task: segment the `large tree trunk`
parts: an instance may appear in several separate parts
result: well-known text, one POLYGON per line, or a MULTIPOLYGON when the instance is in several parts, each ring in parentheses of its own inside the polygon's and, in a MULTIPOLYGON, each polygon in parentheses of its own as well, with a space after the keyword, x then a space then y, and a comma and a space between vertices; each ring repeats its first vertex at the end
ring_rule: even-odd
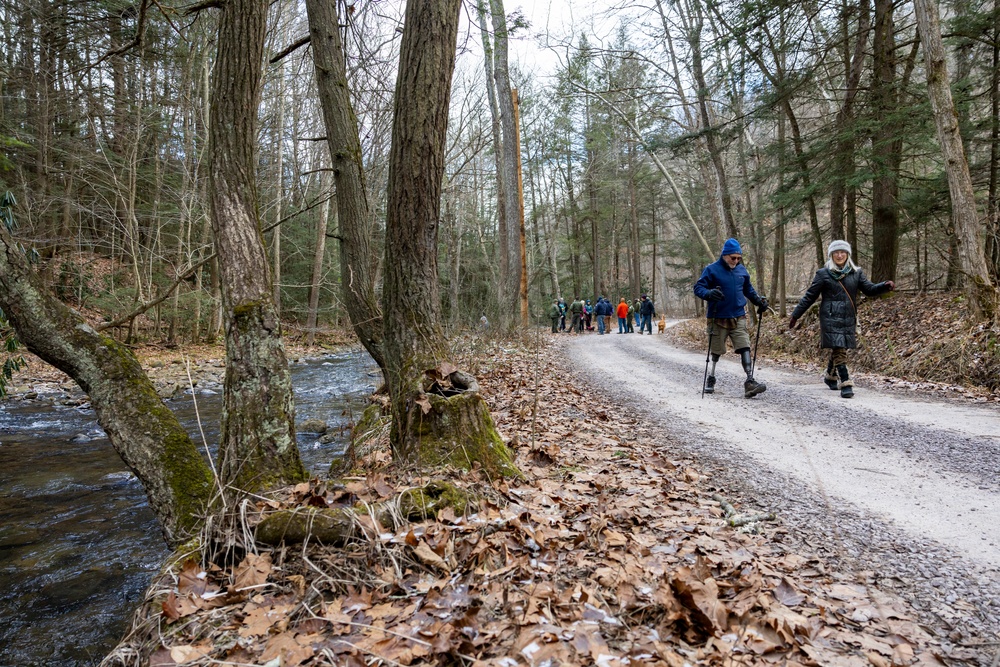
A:
POLYGON ((0 222, 0 306, 26 349, 68 374, 89 396, 99 422, 117 452, 141 482, 168 544, 175 547, 194 532, 211 501, 213 490, 211 471, 184 428, 158 396, 151 382, 129 349, 90 327, 83 318, 45 291, 40 278, 32 271, 24 254, 4 225, 0 222))
POLYGON ((339 231, 342 296, 354 330, 362 344, 384 372, 385 366, 382 335, 382 315, 375 292, 376 256, 371 247, 373 219, 368 199, 357 119, 351 102, 346 73, 346 62, 335 3, 325 0, 306 0, 315 72, 335 177, 339 231))
POLYGON ((255 162, 257 115, 260 95, 267 0, 231 0, 222 5, 218 34, 218 53, 213 74, 210 125, 210 194, 213 230, 219 259, 225 319, 226 360, 219 472, 225 484, 237 491, 251 492, 307 478, 296 446, 291 382, 280 327, 273 299, 271 272, 259 225, 255 162))
POLYGON ((448 352, 440 324, 440 304, 438 296, 437 241, 451 82, 454 67, 459 14, 461 0, 428 0, 407 3, 395 97, 386 225, 384 311, 393 315, 385 320, 386 379, 389 391, 392 422, 390 439, 396 460, 433 464, 444 462, 470 468, 477 459, 490 474, 509 474, 516 471, 472 379, 446 363, 448 352))
POLYGON ((990 279, 982 246, 982 224, 976 205, 974 192, 960 132, 956 110, 952 98, 944 48, 941 37, 938 9, 934 0, 914 0, 914 7, 924 53, 929 95, 946 168, 952 204, 952 217, 958 244, 958 252, 971 314, 975 317, 994 318, 997 307, 997 293, 990 279))

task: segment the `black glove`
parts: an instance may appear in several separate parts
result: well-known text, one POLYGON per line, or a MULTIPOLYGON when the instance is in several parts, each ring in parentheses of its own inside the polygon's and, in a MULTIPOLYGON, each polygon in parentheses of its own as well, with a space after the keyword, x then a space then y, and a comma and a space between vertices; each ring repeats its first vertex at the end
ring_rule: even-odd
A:
POLYGON ((767 311, 769 307, 769 303, 765 297, 761 297, 758 304, 758 315, 763 315, 763 313, 767 311))
POLYGON ((708 292, 707 297, 708 301, 716 302, 723 301, 725 297, 721 288, 717 287, 708 292))
POLYGON ((788 328, 791 330, 795 329, 798 321, 794 316, 789 319, 788 328))

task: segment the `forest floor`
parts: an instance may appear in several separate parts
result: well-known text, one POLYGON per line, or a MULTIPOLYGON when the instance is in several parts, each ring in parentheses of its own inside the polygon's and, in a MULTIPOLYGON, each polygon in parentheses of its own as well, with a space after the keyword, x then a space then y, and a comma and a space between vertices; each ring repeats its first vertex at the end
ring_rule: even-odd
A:
MULTIPOLYGON (((725 471, 685 440, 692 434, 672 433, 626 392, 615 391, 598 381, 610 356, 593 365, 574 364, 573 348, 592 344, 586 338, 535 334, 516 341, 467 337, 456 346, 456 364, 476 374, 500 431, 515 450, 524 480, 490 481, 476 473, 450 474, 453 483, 482 492, 478 510, 461 516, 447 509, 421 522, 382 526, 360 516, 355 539, 343 546, 256 547, 232 567, 217 567, 192 554, 166 569, 137 615, 133 632, 104 665, 361 665, 365 664, 614 665, 977 665, 996 667, 1000 652, 996 608, 968 602, 965 587, 947 598, 947 612, 915 609, 896 567, 886 572, 865 568, 853 545, 871 535, 863 518, 848 526, 856 539, 843 541, 838 522, 827 513, 804 514, 811 530, 803 530, 796 515, 768 516, 770 498, 754 497, 739 483, 740 469, 725 471)), ((997 389, 960 383, 997 361, 975 349, 988 333, 962 325, 955 300, 937 296, 916 306, 896 301, 885 337, 866 328, 856 362, 892 358, 897 379, 861 372, 862 383, 951 396, 971 404, 998 401, 997 389), (923 332, 942 355, 934 365, 916 343, 923 332), (884 338, 889 353, 871 349, 884 338)), ((314 480, 260 502, 255 510, 384 502, 427 480, 388 468, 384 449, 367 471, 338 482, 314 480)), ((221 348, 143 348, 137 352, 164 394, 199 378, 222 377, 221 348)), ((804 330, 790 335, 764 324, 759 365, 781 358, 815 372, 817 335, 807 316, 804 330)), ((701 322, 674 327, 671 338, 701 347, 701 322)), ((33 363, 24 376, 32 381, 66 382, 33 363)), ((883 323, 885 303, 862 306, 863 317, 883 323)), ((931 553, 918 575, 941 580, 931 553)), ((289 358, 318 352, 289 345, 289 358)), ((638 339, 667 348, 667 337, 638 339)), ((906 543, 889 541, 889 551, 906 543)))

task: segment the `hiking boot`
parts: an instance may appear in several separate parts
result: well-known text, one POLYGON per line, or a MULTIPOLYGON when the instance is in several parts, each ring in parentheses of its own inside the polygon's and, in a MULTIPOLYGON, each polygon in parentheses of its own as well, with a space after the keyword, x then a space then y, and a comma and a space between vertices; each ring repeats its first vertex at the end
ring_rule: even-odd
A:
POLYGON ((751 398, 766 391, 766 384, 757 382, 751 377, 744 382, 744 391, 745 398, 751 398))
POLYGON ((716 378, 713 376, 708 376, 704 388, 704 393, 709 394, 713 394, 716 382, 716 378))
POLYGON ((832 374, 828 374, 824 376, 823 380, 830 390, 837 390, 839 387, 839 380, 837 376, 832 374))
POLYGON ((853 382, 850 380, 848 370, 846 365, 838 365, 836 370, 840 380, 839 387, 842 398, 850 398, 854 396, 853 387, 853 382))

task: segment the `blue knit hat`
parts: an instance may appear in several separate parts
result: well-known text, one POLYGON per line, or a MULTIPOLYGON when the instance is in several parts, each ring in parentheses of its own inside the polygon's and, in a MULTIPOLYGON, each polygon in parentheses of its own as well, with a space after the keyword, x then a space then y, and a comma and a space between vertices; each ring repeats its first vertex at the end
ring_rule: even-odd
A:
POLYGON ((725 241, 722 251, 721 256, 725 256, 733 254, 743 255, 739 242, 735 238, 730 238, 725 241))

